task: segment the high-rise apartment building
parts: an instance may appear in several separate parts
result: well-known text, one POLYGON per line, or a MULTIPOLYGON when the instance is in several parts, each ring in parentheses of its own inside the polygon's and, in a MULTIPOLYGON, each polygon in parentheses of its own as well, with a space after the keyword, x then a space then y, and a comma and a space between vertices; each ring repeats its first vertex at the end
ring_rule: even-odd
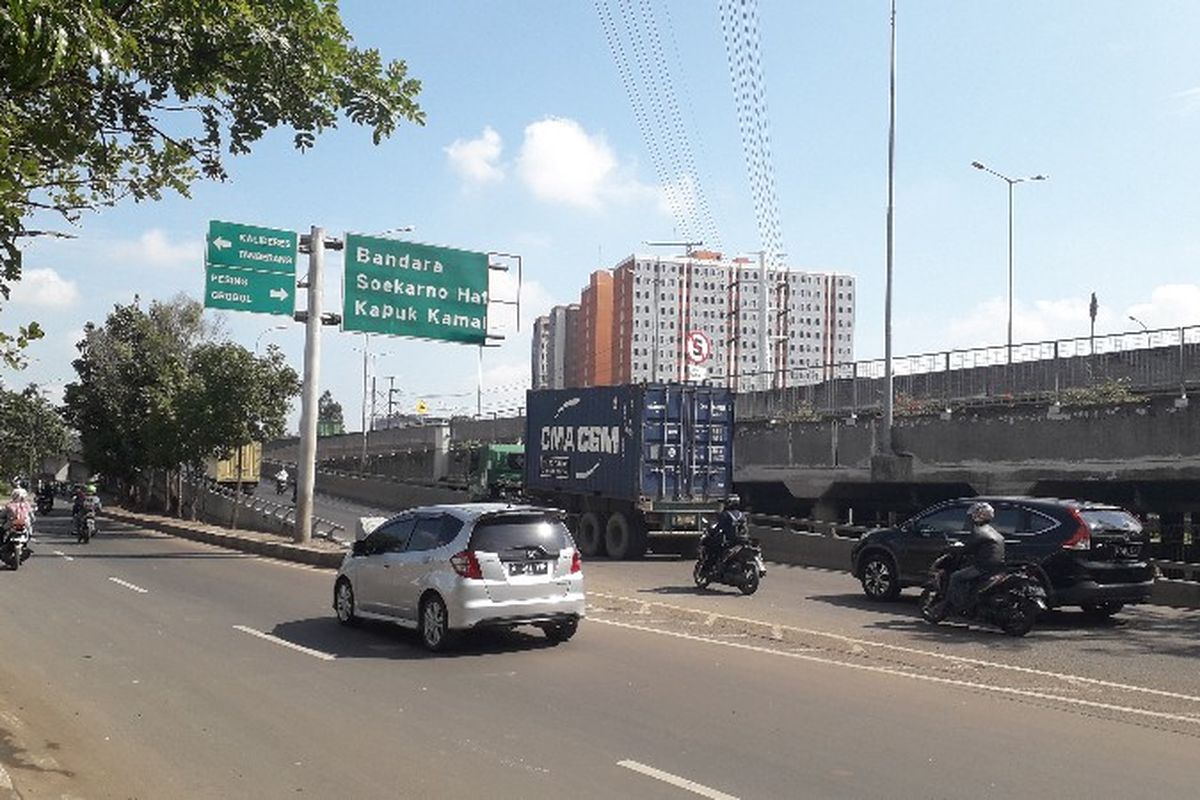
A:
MULTIPOLYGON (((765 268, 750 259, 725 260, 717 253, 697 252, 688 257, 629 256, 611 272, 595 272, 577 307, 555 307, 544 320, 547 327, 549 375, 553 381, 557 353, 552 345, 563 330, 562 383, 549 383, 554 387, 694 380, 704 380, 748 391, 817 382, 831 374, 835 366, 853 361, 855 285, 852 275, 765 268)), ((534 361, 540 359, 540 335, 535 324, 534 361)))

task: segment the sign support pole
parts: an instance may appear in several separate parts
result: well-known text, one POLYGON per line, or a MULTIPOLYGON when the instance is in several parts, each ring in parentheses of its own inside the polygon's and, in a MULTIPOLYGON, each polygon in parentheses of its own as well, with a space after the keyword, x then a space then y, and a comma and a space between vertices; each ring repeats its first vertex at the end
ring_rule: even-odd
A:
POLYGON ((320 337, 322 322, 322 275, 325 244, 323 227, 312 226, 308 243, 309 266, 307 284, 307 310, 300 432, 297 497, 294 539, 296 543, 308 543, 312 536, 313 501, 317 448, 317 429, 320 350, 320 337))

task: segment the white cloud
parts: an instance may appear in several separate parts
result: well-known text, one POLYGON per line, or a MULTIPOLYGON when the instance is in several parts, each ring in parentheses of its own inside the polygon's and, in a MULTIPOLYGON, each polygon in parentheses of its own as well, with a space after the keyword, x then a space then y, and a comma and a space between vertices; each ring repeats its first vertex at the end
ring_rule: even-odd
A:
POLYGON ((189 240, 173 243, 161 229, 149 229, 136 240, 114 241, 107 242, 103 247, 109 260, 135 266, 174 267, 201 266, 204 260, 204 246, 201 240, 189 240))
MULTIPOLYGON (((1100 295, 1096 326, 1096 335, 1140 331, 1139 321, 1152 329, 1200 324, 1200 284, 1168 284, 1154 288, 1148 301, 1125 306, 1112 306, 1100 295)), ((1087 337, 1090 331, 1089 296, 1035 301, 1031 304, 1015 301, 1013 312, 1013 343, 1029 343, 1061 339, 1087 337)), ((995 297, 980 302, 963 315, 952 319, 945 330, 945 341, 939 342, 939 349, 947 347, 954 349, 1002 345, 1007 339, 1008 308, 1006 297, 995 297)))
POLYGON ((1152 291, 1149 302, 1135 304, 1129 307, 1127 315, 1135 317, 1151 329, 1159 328, 1200 324, 1200 285, 1192 284, 1170 284, 1157 287, 1152 291))
POLYGON ((488 125, 478 138, 469 140, 457 139, 445 149, 452 169, 468 182, 479 184, 497 182, 503 179, 504 171, 498 164, 503 148, 502 137, 488 125))
POLYGON ((26 305, 47 308, 68 308, 77 304, 80 299, 80 292, 75 281, 64 279, 53 268, 35 268, 24 270, 20 281, 12 285, 11 302, 15 305, 26 305))
POLYGON ((1179 111, 1184 114, 1200 113, 1200 86, 1173 94, 1171 98, 1177 102, 1179 111))
POLYGON ((589 134, 576 120, 551 117, 530 124, 525 128, 523 144, 516 165, 517 173, 527 187, 539 200, 590 209, 598 209, 610 202, 627 202, 658 196, 659 191, 638 182, 629 169, 623 169, 613 151, 602 134, 589 134))

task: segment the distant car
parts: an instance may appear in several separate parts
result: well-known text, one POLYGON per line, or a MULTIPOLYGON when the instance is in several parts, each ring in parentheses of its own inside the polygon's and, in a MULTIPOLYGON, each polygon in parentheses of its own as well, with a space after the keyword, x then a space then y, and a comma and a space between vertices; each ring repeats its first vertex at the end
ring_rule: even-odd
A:
POLYGON ((446 648, 458 632, 485 627, 538 626, 554 644, 571 639, 586 611, 581 557, 560 512, 550 509, 494 503, 420 507, 392 517, 355 543, 335 578, 333 606, 339 620, 349 626, 361 618, 384 620, 419 629, 423 644, 433 652, 446 648))
POLYGON ((1118 507, 1084 501, 1025 497, 979 497, 959 499, 932 506, 899 526, 869 531, 855 544, 851 554, 851 570, 871 600, 895 600, 903 587, 923 585, 931 564, 952 540, 964 538, 971 530, 966 511, 973 502, 987 501, 997 510, 993 526, 1005 537, 1007 561, 1035 564, 1051 607, 1080 606, 1089 615, 1107 618, 1127 605, 1146 601, 1151 594, 1155 573, 1154 566, 1141 556, 1145 542, 1140 522, 1128 512, 1118 507))

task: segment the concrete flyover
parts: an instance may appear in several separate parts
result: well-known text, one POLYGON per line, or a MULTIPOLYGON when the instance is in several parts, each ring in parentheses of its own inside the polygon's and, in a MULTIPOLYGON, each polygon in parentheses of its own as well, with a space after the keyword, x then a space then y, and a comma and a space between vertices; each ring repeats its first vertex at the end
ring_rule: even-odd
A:
POLYGON ((1200 510, 1200 407, 1168 397, 1143 397, 1108 405, 1026 405, 970 407, 948 412, 897 417, 893 433, 899 457, 880 459, 875 451, 877 420, 745 421, 739 427, 735 444, 738 489, 756 509, 792 516, 809 516, 836 521, 875 519, 882 514, 908 513, 939 499, 968 494, 1025 494, 1075 497, 1117 503, 1142 514, 1156 514, 1168 526, 1182 521, 1181 515, 1200 510))

